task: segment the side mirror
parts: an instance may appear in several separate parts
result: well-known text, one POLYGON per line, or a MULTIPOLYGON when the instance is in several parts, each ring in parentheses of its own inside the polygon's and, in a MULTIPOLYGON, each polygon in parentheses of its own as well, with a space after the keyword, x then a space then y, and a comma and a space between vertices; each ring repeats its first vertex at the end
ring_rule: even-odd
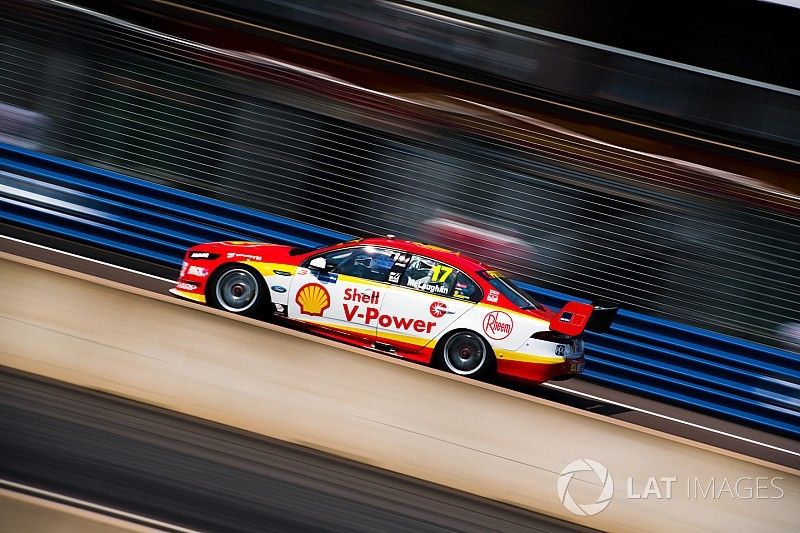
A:
POLYGON ((325 258, 321 257, 316 257, 310 261, 309 266, 310 269, 323 270, 323 271, 327 268, 327 264, 325 258))

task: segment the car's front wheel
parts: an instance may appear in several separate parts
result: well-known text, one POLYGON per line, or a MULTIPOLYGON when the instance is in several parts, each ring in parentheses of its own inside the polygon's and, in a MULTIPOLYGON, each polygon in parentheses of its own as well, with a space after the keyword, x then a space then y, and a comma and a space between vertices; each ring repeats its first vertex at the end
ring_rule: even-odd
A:
POLYGON ((481 336, 471 331, 459 331, 446 338, 438 353, 439 366, 455 374, 475 378, 483 377, 491 371, 494 363, 494 357, 490 348, 481 336))
POLYGON ((247 316, 256 316, 261 310, 267 296, 266 285, 261 275, 249 268, 242 265, 229 265, 224 267, 214 275, 208 296, 211 304, 215 307, 234 313, 247 316))

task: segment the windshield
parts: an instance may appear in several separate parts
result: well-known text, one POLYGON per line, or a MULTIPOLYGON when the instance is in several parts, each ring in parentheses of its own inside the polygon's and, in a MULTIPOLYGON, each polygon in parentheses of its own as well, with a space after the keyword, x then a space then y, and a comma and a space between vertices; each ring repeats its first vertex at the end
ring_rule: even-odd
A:
POLYGON ((544 306, 529 296, 527 292, 520 288, 511 280, 507 278, 497 271, 484 271, 480 273, 490 284, 494 288, 511 301, 513 304, 522 309, 536 309, 543 310, 544 306))

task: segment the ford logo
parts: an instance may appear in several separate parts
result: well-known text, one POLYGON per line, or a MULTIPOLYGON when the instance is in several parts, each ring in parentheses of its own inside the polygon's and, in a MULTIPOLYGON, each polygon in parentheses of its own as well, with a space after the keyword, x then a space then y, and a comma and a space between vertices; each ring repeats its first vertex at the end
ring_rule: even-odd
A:
POLYGON ((288 290, 287 289, 281 286, 272 286, 271 289, 275 292, 280 293, 284 293, 288 290))

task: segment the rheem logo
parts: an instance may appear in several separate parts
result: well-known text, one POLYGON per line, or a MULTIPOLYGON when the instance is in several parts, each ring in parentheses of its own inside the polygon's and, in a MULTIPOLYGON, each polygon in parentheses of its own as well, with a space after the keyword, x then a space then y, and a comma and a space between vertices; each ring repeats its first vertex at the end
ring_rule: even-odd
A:
POLYGON ((510 315, 501 311, 492 311, 485 316, 483 322, 483 329, 487 336, 494 340, 500 340, 504 339, 510 335, 513 329, 513 321, 510 315))

